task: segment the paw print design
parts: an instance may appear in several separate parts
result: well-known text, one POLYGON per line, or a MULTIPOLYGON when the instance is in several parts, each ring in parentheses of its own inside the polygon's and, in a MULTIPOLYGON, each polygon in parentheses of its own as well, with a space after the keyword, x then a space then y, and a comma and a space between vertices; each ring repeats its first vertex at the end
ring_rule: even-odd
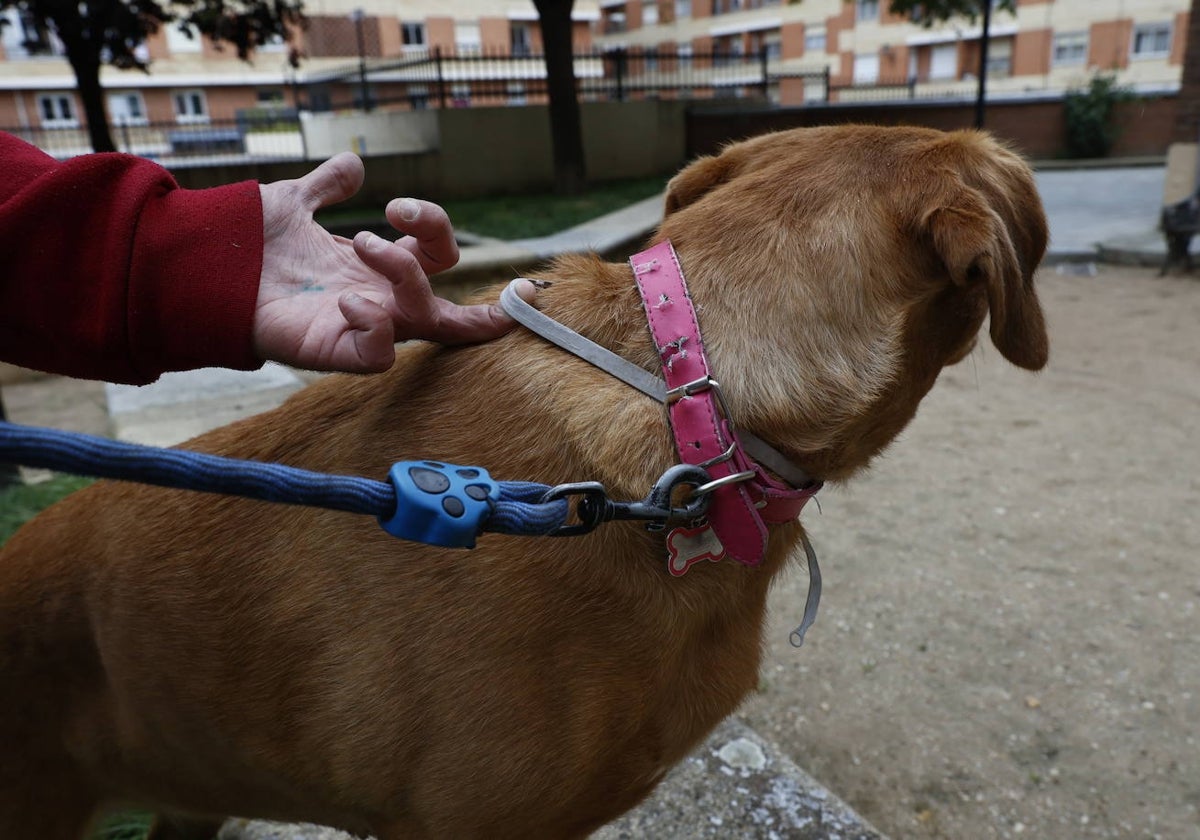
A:
POLYGON ((381 526, 392 535, 403 539, 446 547, 474 547, 476 538, 500 493, 500 487, 483 468, 459 466, 432 461, 405 461, 394 464, 389 472, 389 479, 397 493, 397 509, 389 519, 380 519, 381 526))

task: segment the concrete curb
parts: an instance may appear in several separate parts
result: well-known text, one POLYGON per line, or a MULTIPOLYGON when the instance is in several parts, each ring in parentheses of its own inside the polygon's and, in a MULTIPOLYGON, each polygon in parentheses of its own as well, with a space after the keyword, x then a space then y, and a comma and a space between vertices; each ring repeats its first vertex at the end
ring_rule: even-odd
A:
MULTIPOLYGON (((637 840, 641 838, 684 838, 698 840, 887 840, 884 836, 789 759, 772 743, 766 740, 734 717, 723 722, 699 749, 673 769, 651 797, 634 810, 592 835, 593 840, 637 840)), ((322 826, 231 820, 223 827, 219 840, 352 840, 351 836, 322 826)))

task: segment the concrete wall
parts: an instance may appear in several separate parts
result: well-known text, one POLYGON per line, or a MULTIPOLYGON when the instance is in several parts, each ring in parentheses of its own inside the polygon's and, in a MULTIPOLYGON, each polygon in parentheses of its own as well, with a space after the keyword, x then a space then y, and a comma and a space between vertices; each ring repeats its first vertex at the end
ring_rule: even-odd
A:
POLYGON ((436 111, 382 111, 368 114, 302 113, 301 118, 308 156, 314 159, 323 159, 343 151, 352 151, 363 156, 404 154, 429 152, 438 149, 439 126, 436 111))
MULTIPOLYGON (((249 179, 264 181, 298 177, 324 158, 341 151, 363 151, 355 145, 365 138, 367 181, 360 196, 362 203, 374 205, 401 194, 440 200, 462 197, 547 190, 554 184, 548 108, 544 106, 452 109, 336 117, 327 122, 306 119, 306 127, 317 125, 321 132, 307 132, 310 162, 232 165, 178 169, 174 174, 183 186, 196 188, 249 179)), ((686 162, 685 101, 643 101, 626 103, 581 103, 588 178, 596 182, 669 174, 686 162)))
MULTIPOLYGON (((727 142, 775 130, 828 124, 857 123, 884 125, 918 125, 947 130, 966 128, 973 126, 974 102, 935 103, 913 102, 856 105, 852 104, 769 110, 693 109, 687 117, 688 156, 711 154, 727 142)), ((987 130, 1007 140, 1028 157, 1047 160, 1064 157, 1065 122, 1062 99, 989 102, 986 119, 987 130)), ((1177 100, 1173 94, 1157 97, 1144 97, 1119 106, 1115 118, 1121 129, 1111 158, 1165 155, 1171 138, 1177 100)))

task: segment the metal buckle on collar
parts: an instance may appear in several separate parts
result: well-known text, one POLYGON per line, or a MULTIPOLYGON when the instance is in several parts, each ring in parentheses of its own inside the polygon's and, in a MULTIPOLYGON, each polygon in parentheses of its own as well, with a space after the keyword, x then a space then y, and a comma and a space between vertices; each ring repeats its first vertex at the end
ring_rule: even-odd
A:
POLYGON ((723 416, 727 421, 731 416, 721 388, 719 382, 708 374, 700 378, 668 390, 665 396, 665 403, 669 406, 681 399, 711 390, 715 395, 723 416))

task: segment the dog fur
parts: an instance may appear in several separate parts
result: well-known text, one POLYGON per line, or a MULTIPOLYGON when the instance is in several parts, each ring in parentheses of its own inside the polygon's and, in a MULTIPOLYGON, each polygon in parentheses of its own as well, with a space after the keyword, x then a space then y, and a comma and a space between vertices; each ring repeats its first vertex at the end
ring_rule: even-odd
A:
MULTIPOLYGON (((679 579, 667 574, 662 537, 632 523, 611 523, 585 537, 557 540, 483 536, 472 553, 399 542, 362 517, 105 481, 66 499, 26 525, 0 552, 0 837, 77 838, 98 809, 128 803, 184 816, 232 815, 318 822, 382 838, 581 837, 638 803, 756 685, 768 587, 799 545, 800 523, 772 527, 762 567, 706 562, 679 579)), ((697 161, 671 180, 658 239, 670 238, 678 251, 733 419, 827 482, 844 480, 869 463, 909 421, 941 369, 968 354, 988 313, 993 343, 1010 362, 1035 371, 1047 362, 1047 337, 1032 278, 1048 241, 1044 215, 1028 168, 1017 156, 983 133, 844 126, 766 134, 697 161)), ((410 342, 387 374, 323 378, 280 408, 195 438, 188 448, 382 480, 392 461, 425 458, 487 467, 499 480, 600 481, 618 498, 640 498, 676 457, 661 405, 519 328, 487 346, 450 348, 410 342)), ((628 266, 575 255, 552 263, 537 303, 545 312, 653 372, 658 363, 628 266)), ((159 837, 184 836, 164 823, 159 837)))

